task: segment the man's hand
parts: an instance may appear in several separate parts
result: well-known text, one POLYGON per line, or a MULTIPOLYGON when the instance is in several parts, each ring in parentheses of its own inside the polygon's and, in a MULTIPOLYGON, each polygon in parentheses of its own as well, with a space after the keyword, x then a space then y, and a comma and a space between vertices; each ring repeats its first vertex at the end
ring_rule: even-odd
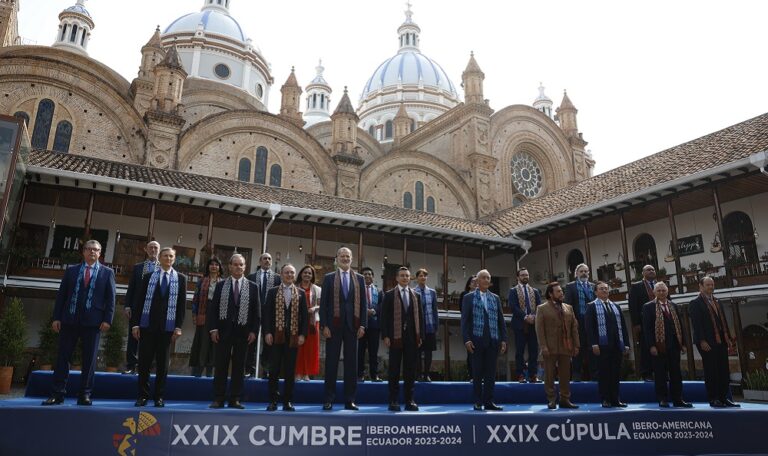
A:
POLYGON ((706 340, 702 340, 700 344, 700 347, 703 352, 709 352, 711 349, 711 347, 706 340))
POLYGON ((629 346, 625 346, 623 352, 624 356, 628 356, 630 352, 630 348, 629 346))
POLYGON ((599 356, 600 354, 600 350, 599 345, 593 345, 592 347, 592 351, 595 356, 599 356))
POLYGON ((176 328, 173 333, 172 337, 172 341, 174 342, 182 335, 182 331, 180 328, 176 328))
POLYGON ((681 348, 681 352, 682 354, 686 354, 687 353, 687 349, 685 345, 684 344, 681 348))
POLYGON ((265 335, 265 342, 268 346, 272 346, 273 342, 273 337, 271 333, 265 335))
POLYGON ((475 347, 472 341, 467 341, 465 344, 465 346, 468 352, 470 353, 474 353, 475 347))
POLYGON ((298 345, 300 346, 304 344, 305 342, 305 337, 302 335, 301 334, 298 338, 298 345))
POLYGON ((579 349, 578 347, 574 347, 572 351, 572 357, 576 357, 579 353, 579 349))
POLYGON ((385 337, 383 340, 386 347, 390 347, 391 342, 389 337, 385 337))
POLYGON ((102 322, 99 328, 101 332, 105 332, 109 330, 111 326, 110 324, 106 322, 102 322))
POLYGON ((357 339, 361 339, 365 334, 365 328, 361 326, 358 330, 357 333, 357 339))
POLYGON ((542 355, 545 356, 549 356, 549 351, 547 347, 542 347, 541 350, 542 355))
POLYGON ((500 352, 501 354, 505 354, 507 350, 507 343, 503 341, 501 343, 501 347, 500 352))
POLYGON ((658 356, 658 351, 656 347, 655 346, 651 346, 650 349, 650 354, 653 356, 658 356))
POLYGON ((331 332, 329 327, 327 326, 325 326, 322 331, 322 333, 323 337, 327 339, 331 338, 331 332))
POLYGON ((124 313, 126 317, 130 320, 132 312, 131 309, 131 307, 125 307, 124 309, 124 313))
POLYGON ((219 341, 219 331, 217 330, 213 330, 210 332, 210 336, 213 343, 218 343, 219 341))
POLYGON ((249 332, 247 341, 249 345, 255 342, 257 338, 257 337, 256 333, 253 332, 249 332))
POLYGON ((137 341, 140 340, 140 328, 138 327, 133 327, 132 330, 132 335, 137 341))
POLYGON ((58 320, 56 320, 52 322, 52 329, 55 333, 59 333, 61 328, 61 322, 58 320))

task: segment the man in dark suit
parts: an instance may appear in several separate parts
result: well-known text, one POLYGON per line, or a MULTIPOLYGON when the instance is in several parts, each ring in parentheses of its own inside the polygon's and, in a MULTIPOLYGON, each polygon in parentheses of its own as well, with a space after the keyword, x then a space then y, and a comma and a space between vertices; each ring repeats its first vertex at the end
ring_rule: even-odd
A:
POLYGON ((654 287, 655 300, 644 304, 642 314, 642 323, 645 339, 649 344, 650 353, 654 370, 654 377, 656 392, 660 407, 665 408, 669 407, 668 396, 670 396, 675 407, 691 408, 692 404, 684 401, 682 395, 682 377, 680 365, 681 353, 687 352, 684 343, 683 327, 677 307, 668 297, 668 287, 662 282, 657 282, 654 287), (669 377, 669 388, 666 382, 669 377))
POLYGON ((422 343, 422 338, 425 333, 425 314, 419 296, 409 288, 410 272, 407 267, 399 267, 397 275, 398 286, 385 293, 382 308, 382 336, 385 346, 389 348, 389 366, 388 375, 389 397, 389 411, 400 411, 400 406, 398 402, 401 365, 404 381, 404 388, 405 410, 410 411, 418 411, 419 409, 414 400, 414 389, 419 348, 422 343))
POLYGON ((418 358, 417 374, 421 374, 420 380, 426 382, 432 382, 429 374, 431 369, 433 352, 436 350, 436 337, 439 326, 436 291, 427 286, 428 272, 425 268, 421 268, 416 272, 417 284, 413 291, 418 295, 424 309, 424 320, 425 330, 422 336, 422 343, 418 358), (423 365, 422 362, 422 353, 423 355, 423 365))
POLYGON ((477 289, 465 295, 462 302, 461 319, 461 327, 464 344, 468 352, 472 354, 474 410, 498 411, 503 409, 493 402, 494 391, 498 356, 505 353, 507 349, 507 338, 505 322, 499 297, 490 291, 491 275, 487 270, 482 270, 477 273, 477 289))
POLYGON ((702 358, 705 384, 710 405, 715 408, 740 406, 729 398, 729 383, 730 379, 728 353, 734 344, 735 340, 731 335, 723 307, 714 295, 714 281, 711 277, 705 276, 699 280, 700 294, 689 304, 689 311, 692 324, 693 342, 698 348, 702 358))
POLYGON ((270 373, 269 382, 269 404, 266 411, 273 411, 277 410, 279 375, 282 369, 284 374, 283 411, 295 411, 292 401, 295 378, 296 359, 299 346, 303 345, 308 331, 308 317, 305 293, 295 285, 296 273, 294 266, 290 264, 284 264, 281 269, 282 284, 272 288, 267 292, 262 323, 262 331, 265 335, 265 343, 271 347, 270 373))
POLYGON ((344 351, 344 382, 345 410, 359 410, 354 401, 357 383, 357 340, 365 335, 367 323, 367 300, 363 276, 351 270, 352 253, 349 248, 343 247, 337 250, 336 263, 338 269, 325 275, 322 288, 320 307, 320 321, 322 334, 326 341, 325 374, 325 398, 322 410, 331 410, 335 396, 337 373, 342 347, 344 351))
POLYGON ((367 351, 368 357, 369 371, 370 379, 374 382, 382 382, 378 375, 378 356, 380 333, 380 322, 381 306, 383 294, 373 282, 374 276, 373 270, 369 267, 363 267, 362 272, 365 283, 366 295, 368 306, 367 314, 368 324, 365 334, 358 342, 358 381, 364 381, 365 361, 367 351))
POLYGON ((535 327, 536 307, 542 303, 540 292, 529 285, 529 271, 525 268, 521 268, 517 273, 518 284, 509 290, 508 303, 512 313, 511 325, 515 335, 516 353, 515 357, 516 363, 516 373, 518 382, 526 383, 526 370, 530 382, 535 384, 539 381, 537 376, 539 347, 535 327), (526 346, 528 347, 528 357, 527 370, 524 357, 526 346))
POLYGON ((70 364, 70 358, 76 347, 78 339, 82 340, 82 367, 77 405, 91 406, 92 402, 90 397, 93 387, 95 364, 101 332, 107 331, 111 324, 115 309, 115 278, 114 271, 98 262, 101 250, 101 244, 95 240, 88 240, 83 247, 83 263, 71 266, 66 270, 57 293, 53 316, 52 330, 59 334, 59 349, 53 377, 52 395, 41 405, 55 405, 63 403, 70 364))
POLYGON ((655 299, 654 290, 656 274, 654 266, 650 265, 645 265, 642 271, 643 279, 630 287, 628 300, 630 316, 632 327, 633 338, 635 342, 635 349, 634 354, 638 360, 640 378, 648 381, 652 381, 652 366, 651 357, 649 351, 650 342, 645 337, 645 332, 642 327, 643 321, 642 313, 644 304, 655 299))
MULTIPOLYGON (((271 269, 272 265, 272 258, 270 254, 266 252, 259 257, 259 267, 256 272, 247 276, 248 280, 257 284, 259 288, 259 301, 262 307, 265 305, 267 291, 271 288, 280 284, 280 275, 276 273, 271 269)), ((256 354, 258 347, 258 343, 248 346, 246 358, 246 367, 245 374, 251 378, 256 378, 256 354)), ((262 367, 264 373, 263 378, 269 378, 270 347, 264 343, 259 363, 262 367)), ((263 307, 260 311, 260 315, 264 314, 263 307)))
POLYGON ((159 255, 160 265, 153 273, 144 276, 141 287, 135 297, 132 313, 132 336, 139 340, 138 379, 138 398, 134 406, 145 406, 150 395, 150 369, 154 359, 156 368, 154 403, 155 407, 164 407, 164 395, 169 363, 170 343, 181 336, 185 312, 187 278, 173 269, 176 253, 174 249, 167 247, 161 250, 159 255))
POLYGON ((587 307, 587 304, 595 300, 594 284, 589 281, 590 268, 585 264, 580 264, 576 267, 575 274, 575 280, 566 285, 564 302, 571 305, 579 323, 580 352, 572 358, 572 372, 573 380, 578 381, 585 380, 583 381, 595 380, 598 375, 598 369, 597 362, 588 342, 585 327, 585 323, 584 319, 587 307))
POLYGON ((599 393, 601 397, 602 407, 624 407, 628 406, 620 400, 619 391, 622 360, 629 352, 629 340, 624 318, 619 306, 609 300, 609 285, 603 281, 597 283, 596 288, 597 299, 588 304, 584 318, 587 341, 594 356, 599 371, 598 380, 599 393))
MULTIPOLYGON (((159 266, 158 257, 160 249, 160 244, 156 241, 150 241, 145 248, 147 259, 134 265, 131 277, 125 294, 124 311, 127 319, 130 335, 131 327, 132 308, 137 290, 141 286, 143 277, 147 274, 151 274, 159 266)), ((128 337, 126 349, 126 370, 122 373, 132 375, 137 373, 136 368, 138 360, 138 340, 132 337, 128 337)))
POLYGON ((230 277, 218 283, 211 301, 208 305, 206 323, 211 339, 215 343, 214 399, 209 408, 222 408, 224 404, 230 361, 232 366, 231 372, 230 393, 228 404, 229 408, 244 409, 240 401, 244 380, 244 369, 246 353, 249 345, 253 345, 259 332, 261 309, 258 286, 244 277, 245 259, 241 254, 235 254, 230 257, 228 266, 230 277))

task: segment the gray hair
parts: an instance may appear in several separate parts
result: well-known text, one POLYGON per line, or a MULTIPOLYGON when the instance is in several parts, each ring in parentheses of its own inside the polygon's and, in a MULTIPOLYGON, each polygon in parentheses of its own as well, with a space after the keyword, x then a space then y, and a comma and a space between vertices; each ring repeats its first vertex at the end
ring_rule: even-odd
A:
POLYGON ((98 241, 94 239, 90 239, 92 240, 88 240, 83 246, 83 248, 87 247, 89 245, 94 245, 98 247, 100 251, 102 248, 102 246, 99 241, 98 241))
POLYGON ((487 275, 490 280, 491 276, 490 272, 486 269, 481 269, 483 270, 478 271, 475 276, 478 278, 482 275, 487 275))
POLYGON ((577 265, 574 271, 574 272, 578 271, 582 267, 587 269, 589 273, 590 269, 589 266, 587 264, 583 263, 582 263, 578 265, 577 265))
POLYGON ((245 263, 245 259, 244 256, 238 253, 234 253, 234 254, 230 256, 229 263, 230 265, 234 259, 238 257, 242 259, 243 261, 243 263, 245 263))

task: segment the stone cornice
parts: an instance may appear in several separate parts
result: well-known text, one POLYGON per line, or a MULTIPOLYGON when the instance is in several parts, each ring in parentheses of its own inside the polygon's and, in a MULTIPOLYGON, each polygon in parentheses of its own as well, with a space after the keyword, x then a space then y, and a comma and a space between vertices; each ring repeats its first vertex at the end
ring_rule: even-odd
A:
POLYGON ((455 107, 428 123, 402 138, 399 147, 400 149, 409 148, 416 148, 417 144, 440 133, 458 126, 471 115, 478 115, 489 118, 493 112, 492 108, 485 104, 467 104, 461 103, 455 107))

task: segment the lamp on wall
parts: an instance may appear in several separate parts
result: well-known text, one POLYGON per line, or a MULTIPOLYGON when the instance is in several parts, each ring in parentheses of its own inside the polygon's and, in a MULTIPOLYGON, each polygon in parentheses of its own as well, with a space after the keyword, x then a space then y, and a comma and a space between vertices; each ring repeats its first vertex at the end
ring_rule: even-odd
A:
POLYGON ((622 253, 618 253, 617 261, 614 267, 614 270, 619 271, 624 269, 624 258, 622 253))

